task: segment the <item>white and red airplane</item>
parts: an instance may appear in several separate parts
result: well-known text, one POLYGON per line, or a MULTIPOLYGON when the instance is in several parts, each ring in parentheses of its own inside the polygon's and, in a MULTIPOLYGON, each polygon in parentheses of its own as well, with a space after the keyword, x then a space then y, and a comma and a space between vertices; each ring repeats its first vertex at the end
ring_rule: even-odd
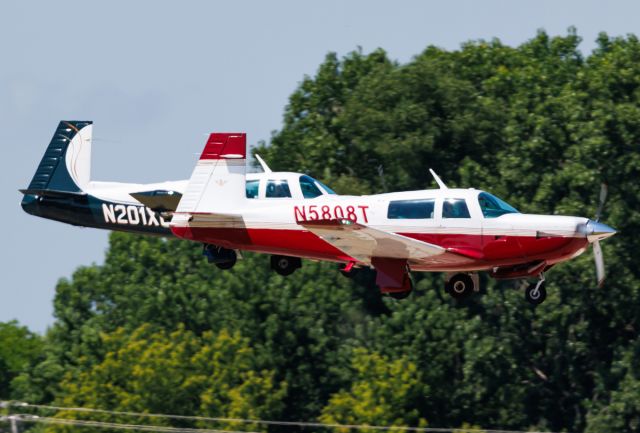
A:
POLYGON ((476 189, 450 189, 431 171, 440 189, 402 192, 363 196, 347 196, 327 194, 305 194, 304 198, 288 197, 286 181, 273 182, 271 189, 277 192, 270 200, 252 200, 246 198, 246 136, 242 133, 213 133, 208 140, 170 223, 171 230, 176 236, 208 245, 214 260, 223 269, 235 265, 238 250, 272 254, 271 267, 279 273, 286 276, 301 266, 301 258, 344 263, 343 273, 349 274, 357 267, 374 267, 377 273, 376 282, 382 292, 397 298, 404 298, 413 290, 410 271, 434 271, 447 273, 445 288, 454 298, 463 298, 479 290, 478 271, 484 271, 496 279, 538 278, 524 290, 526 299, 535 305, 543 302, 546 296, 543 273, 556 264, 579 256, 591 243, 594 247, 598 284, 604 281, 604 266, 599 241, 615 234, 615 230, 595 220, 578 217, 523 214, 493 195, 476 189))
MULTIPOLYGON (((100 182, 90 179, 93 121, 60 121, 33 177, 28 188, 19 190, 24 194, 21 205, 26 212, 35 216, 80 226, 152 235, 171 236, 169 225, 170 215, 176 208, 188 181, 184 180, 147 184, 112 182, 100 182)), ((263 160, 256 156, 264 172, 247 174, 245 194, 247 199, 266 199, 286 195, 295 198, 333 194, 332 190, 314 179, 301 173, 281 172, 272 172, 263 160), (276 185, 285 183, 291 187, 285 191, 276 185)), ((227 266, 215 253, 215 246, 205 246, 203 252, 210 261, 221 267, 227 266)))

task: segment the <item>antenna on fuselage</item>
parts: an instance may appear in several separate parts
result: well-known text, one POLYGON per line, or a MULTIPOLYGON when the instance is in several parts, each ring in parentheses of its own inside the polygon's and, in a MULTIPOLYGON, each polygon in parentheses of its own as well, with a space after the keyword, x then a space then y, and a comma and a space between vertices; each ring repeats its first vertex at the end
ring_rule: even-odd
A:
POLYGON ((256 159, 257 159, 260 164, 262 168, 265 173, 271 173, 272 171, 268 166, 264 160, 257 154, 255 154, 256 159))
POLYGON ((431 169, 429 169, 430 174, 431 173, 435 180, 438 185, 439 185, 440 189, 448 189, 446 185, 445 184, 435 172, 431 169))

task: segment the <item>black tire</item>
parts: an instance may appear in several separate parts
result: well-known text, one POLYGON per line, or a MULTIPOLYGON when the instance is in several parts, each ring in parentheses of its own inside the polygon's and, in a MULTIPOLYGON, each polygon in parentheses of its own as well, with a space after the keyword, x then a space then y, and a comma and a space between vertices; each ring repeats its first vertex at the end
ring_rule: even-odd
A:
POLYGON ((217 267, 222 270, 228 270, 232 268, 233 268, 237 261, 237 253, 233 250, 228 250, 230 251, 229 256, 229 260, 215 263, 216 267, 217 267))
POLYGON ((544 281, 539 286, 537 292, 535 289, 537 283, 530 284, 525 290, 525 297, 526 301, 533 305, 539 305, 545 301, 547 293, 544 281))
POLYGON ((280 275, 285 276, 291 275, 295 270, 301 267, 301 262, 300 258, 296 257, 283 256, 273 255, 271 258, 271 267, 274 271, 280 275))
POLYGON ((474 286, 473 279, 468 274, 464 274, 460 273, 453 276, 445 286, 445 291, 451 296, 456 299, 463 299, 468 297, 472 295, 474 290, 474 286))

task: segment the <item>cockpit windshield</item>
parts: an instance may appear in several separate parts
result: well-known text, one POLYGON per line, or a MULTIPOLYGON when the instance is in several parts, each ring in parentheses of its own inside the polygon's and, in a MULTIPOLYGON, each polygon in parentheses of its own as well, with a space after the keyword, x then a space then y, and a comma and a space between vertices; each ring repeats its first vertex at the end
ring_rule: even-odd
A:
POLYGON ((299 179, 301 189, 303 193, 304 198, 313 198, 325 194, 336 194, 333 190, 319 181, 311 177, 306 175, 302 175, 299 179))
POLYGON ((478 199, 480 207, 485 218, 493 218, 498 217, 505 214, 512 213, 518 213, 520 212, 502 200, 497 197, 485 192, 479 193, 478 199))
POLYGON ((314 198, 324 194, 317 185, 316 182, 313 178, 305 175, 301 175, 299 181, 300 187, 304 198, 314 198))

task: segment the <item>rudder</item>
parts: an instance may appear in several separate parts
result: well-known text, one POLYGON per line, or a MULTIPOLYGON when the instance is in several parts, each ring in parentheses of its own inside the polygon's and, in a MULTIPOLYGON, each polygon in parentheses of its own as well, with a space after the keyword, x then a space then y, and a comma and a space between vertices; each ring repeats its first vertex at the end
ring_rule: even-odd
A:
POLYGON ((92 133, 92 121, 60 121, 58 126, 29 185, 28 190, 33 191, 51 190, 56 191, 81 192, 88 185, 90 178, 90 164, 92 133))

